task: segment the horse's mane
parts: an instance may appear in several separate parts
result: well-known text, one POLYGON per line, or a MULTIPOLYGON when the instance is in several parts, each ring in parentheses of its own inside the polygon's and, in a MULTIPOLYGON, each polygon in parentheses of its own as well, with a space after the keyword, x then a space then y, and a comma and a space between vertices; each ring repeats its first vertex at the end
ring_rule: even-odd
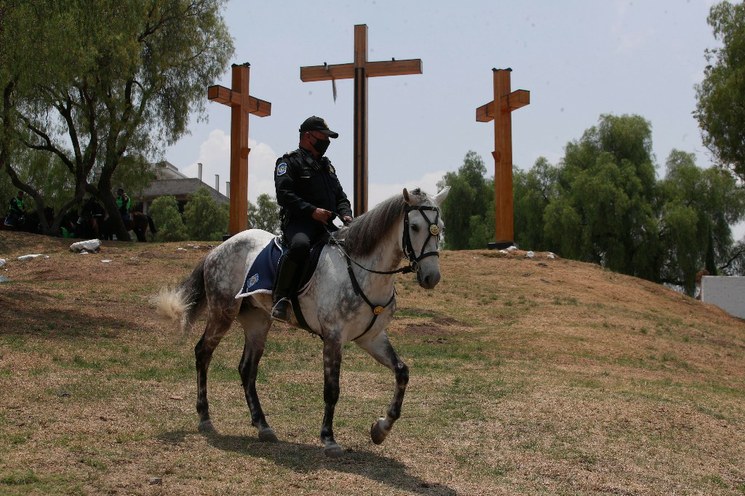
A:
MULTIPOLYGON (((365 256, 370 254, 393 226, 403 215, 405 203, 403 195, 398 194, 382 202, 369 211, 356 218, 349 226, 338 231, 336 237, 344 242, 345 249, 350 256, 365 256)), ((412 204, 417 205, 426 200, 427 194, 416 189, 409 192, 409 197, 412 204)))

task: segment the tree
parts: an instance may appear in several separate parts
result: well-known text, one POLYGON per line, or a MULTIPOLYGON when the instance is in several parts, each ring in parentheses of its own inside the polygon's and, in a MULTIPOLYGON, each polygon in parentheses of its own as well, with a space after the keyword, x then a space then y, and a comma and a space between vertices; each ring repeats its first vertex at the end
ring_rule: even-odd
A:
POLYGON ((545 222, 544 218, 547 205, 557 197, 557 185, 559 169, 553 166, 543 157, 539 157, 532 168, 527 172, 514 168, 513 175, 515 241, 518 246, 532 250, 545 250, 549 249, 544 230, 545 222))
POLYGON ((745 181, 745 113, 743 105, 745 101, 745 79, 742 74, 745 63, 745 6, 741 3, 734 5, 727 2, 721 2, 711 7, 707 21, 713 30, 714 37, 722 43, 722 48, 706 49, 705 56, 708 64, 705 68, 703 81, 696 87, 698 102, 694 113, 702 130, 704 144, 724 166, 731 168, 741 179, 745 181))
POLYGON ((248 207, 248 221, 249 227, 260 229, 276 234, 280 234, 280 208, 274 198, 267 194, 260 194, 257 199, 257 206, 249 202, 248 207))
POLYGON ((224 235, 227 231, 229 216, 227 205, 225 207, 218 205, 212 197, 207 189, 203 187, 196 191, 189 200, 184 209, 184 220, 189 238, 195 240, 222 240, 224 235))
POLYGON ((700 169, 695 163, 694 155, 673 149, 667 160, 666 175, 660 186, 662 205, 660 238, 667 256, 661 270, 661 280, 682 286, 686 294, 693 295, 695 290, 695 276, 700 269, 705 268, 713 275, 728 267, 738 257, 733 250, 733 240, 730 226, 745 218, 745 191, 738 187, 736 180, 730 172, 719 168, 700 169))
POLYGON ((552 246, 564 256, 601 264, 615 271, 653 279, 657 271, 656 266, 659 262, 657 236, 658 229, 655 208, 656 177, 652 157, 651 125, 640 116, 624 116, 602 115, 598 125, 588 129, 580 140, 568 144, 562 166, 558 172, 557 198, 549 202, 544 213, 545 221, 546 246, 552 246))
POLYGON ((494 230, 493 183, 485 178, 486 170, 483 160, 476 152, 469 151, 466 155, 462 166, 455 172, 448 172, 437 185, 438 190, 450 185, 451 190, 441 208, 442 214, 447 223, 447 230, 444 243, 447 249, 463 249, 486 248, 486 242, 492 239, 494 230))
POLYGON ((43 206, 45 193, 9 156, 20 144, 37 153, 53 156, 64 167, 74 186, 69 198, 57 215, 58 221, 69 208, 80 204, 86 193, 96 196, 117 224, 118 239, 129 239, 117 210, 112 190, 123 183, 132 191, 135 179, 147 179, 143 172, 167 144, 172 143, 185 133, 190 111, 204 113, 204 88, 226 69, 234 45, 219 11, 225 0, 99 0, 52 3, 41 0, 4 1, 0 18, 1 55, 0 86, 4 91, 0 145, 0 166, 6 170, 17 187, 23 189, 43 206))
POLYGON ((182 241, 187 239, 187 231, 178 208, 178 204, 175 196, 163 196, 155 199, 150 206, 149 212, 156 226, 158 226, 158 232, 155 237, 157 241, 182 241))

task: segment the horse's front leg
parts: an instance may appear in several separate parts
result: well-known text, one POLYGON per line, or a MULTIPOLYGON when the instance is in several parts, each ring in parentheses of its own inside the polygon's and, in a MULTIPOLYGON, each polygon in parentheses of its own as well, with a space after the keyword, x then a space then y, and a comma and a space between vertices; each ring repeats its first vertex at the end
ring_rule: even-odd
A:
POLYGON ((324 363, 324 396, 325 408, 323 422, 321 430, 321 440, 324 446, 324 451, 327 456, 334 457, 341 456, 343 452, 342 448, 335 442, 333 431, 333 420, 336 404, 338 400, 340 388, 339 383, 341 360, 342 355, 341 350, 342 348, 340 340, 328 336, 324 341, 323 355, 324 363))
POLYGON ((376 336, 368 340, 360 340, 357 344, 379 362, 393 371, 395 375, 396 385, 393 397, 385 417, 380 418, 371 425, 371 439, 376 444, 381 444, 390 432, 395 421, 400 417, 402 404, 409 378, 408 366, 400 360, 389 341, 387 334, 384 330, 376 336))

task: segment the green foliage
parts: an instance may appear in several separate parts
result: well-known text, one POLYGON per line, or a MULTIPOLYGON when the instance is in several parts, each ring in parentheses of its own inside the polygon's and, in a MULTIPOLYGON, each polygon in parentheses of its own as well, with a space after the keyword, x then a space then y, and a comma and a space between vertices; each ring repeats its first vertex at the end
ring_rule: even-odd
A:
POLYGON ((210 240, 214 240, 218 241, 223 239, 223 235, 227 232, 229 216, 227 205, 223 206, 218 205, 212 197, 207 189, 203 187, 194 193, 184 208, 184 222, 186 226, 189 239, 206 241, 210 240))
MULTIPOLYGON (((564 257, 596 263, 615 271, 682 287, 687 294, 694 295, 696 273, 706 266, 709 273, 722 272, 728 274, 745 273, 745 243, 733 244, 731 226, 745 218, 745 192, 729 172, 721 168, 699 169, 692 154, 673 150, 667 160, 665 179, 657 181, 653 161, 650 123, 638 116, 602 115, 597 125, 587 130, 580 139, 567 145, 565 157, 559 166, 553 166, 540 157, 530 171, 513 170, 515 218, 515 241, 523 249, 553 251, 564 257)), ((456 173, 449 173, 442 180, 453 188, 443 208, 443 215, 452 241, 447 248, 469 247, 480 248, 493 230, 493 217, 491 185, 484 189, 483 168, 468 154, 466 164, 456 173)))
POLYGON ((561 200, 546 206, 546 244, 570 250, 560 252, 565 256, 601 264, 613 270, 648 278, 655 278, 654 257, 639 257, 640 252, 654 246, 657 235, 657 225, 654 207, 656 181, 652 157, 651 128, 649 122, 638 116, 622 116, 602 115, 598 125, 587 130, 581 139, 567 145, 563 166, 558 172, 557 188, 561 200))
POLYGON ((257 199, 257 206, 249 202, 248 207, 248 221, 249 227, 260 229, 276 234, 280 234, 280 209, 275 199, 267 194, 260 194, 257 199))
POLYGON ((731 168, 741 179, 745 179, 745 149, 742 145, 745 140, 745 114, 742 110, 743 93, 745 95, 745 81, 743 70, 745 66, 745 5, 722 2, 712 6, 707 20, 713 31, 714 37, 722 43, 721 48, 707 50, 705 54, 708 63, 704 71, 704 79, 697 87, 698 102, 695 115, 703 132, 703 141, 722 164, 731 168))
POLYGON ((155 199, 150 206, 149 213, 158 229, 156 236, 156 241, 182 241, 187 239, 187 231, 178 208, 178 204, 174 196, 164 196, 155 199))
POLYGON ((665 179, 661 183, 661 198, 662 206, 660 239, 664 244, 667 259, 662 268, 662 280, 682 281, 687 294, 693 295, 695 288, 695 275, 704 265, 711 274, 717 273, 717 266, 725 267, 731 257, 733 242, 730 225, 735 224, 745 217, 745 193, 730 173, 718 168, 701 169, 696 166, 693 154, 673 150, 667 159, 665 179))
POLYGON ((514 222, 515 241, 517 245, 533 250, 545 250, 549 248, 544 231, 544 217, 548 204, 557 197, 557 189, 558 169, 550 164, 544 157, 540 157, 528 172, 513 167, 514 222))
POLYGON ((153 162, 164 147, 184 134, 191 112, 203 113, 205 106, 204 89, 226 69, 233 50, 232 41, 220 12, 225 0, 92 0, 88 2, 52 2, 30 0, 3 2, 0 24, 0 87, 6 96, 0 109, 0 167, 8 173, 17 187, 23 185, 44 201, 50 191, 65 192, 64 208, 57 215, 81 203, 86 192, 100 198, 112 218, 118 219, 112 191, 121 185, 131 192, 137 192, 146 180, 147 162, 153 162), (32 172, 40 168, 36 163, 59 163, 70 186, 47 189, 32 172), (17 156, 23 148, 44 158, 21 160, 17 156))
POLYGON ((455 172, 448 172, 437 185, 438 190, 450 185, 450 191, 442 206, 442 212, 443 218, 447 219, 447 228, 444 243, 446 249, 469 249, 486 248, 486 242, 493 240, 494 226, 493 182, 485 178, 486 170, 482 157, 470 150, 465 156, 463 165, 455 172))

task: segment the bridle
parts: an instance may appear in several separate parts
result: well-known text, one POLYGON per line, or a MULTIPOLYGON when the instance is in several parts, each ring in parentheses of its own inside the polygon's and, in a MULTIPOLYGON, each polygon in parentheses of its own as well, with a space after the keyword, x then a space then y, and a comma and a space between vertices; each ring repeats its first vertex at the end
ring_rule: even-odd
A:
POLYGON ((430 256, 435 256, 439 257, 439 253, 437 250, 425 252, 426 247, 432 237, 436 237, 436 247, 439 240, 441 230, 438 224, 440 212, 438 208, 434 206, 419 206, 413 207, 407 204, 405 208, 404 224, 402 240, 402 246, 406 257, 409 261, 409 265, 410 271, 418 271, 419 262, 423 259, 430 256), (428 235, 422 246, 421 251, 418 256, 412 244, 409 232, 409 213, 414 210, 419 211, 428 224, 428 235), (431 221, 425 211, 435 211, 435 216, 434 221, 431 221))
POLYGON ((364 293, 353 271, 352 264, 356 265, 367 272, 378 274, 389 275, 400 273, 418 272, 420 261, 429 256, 439 256, 438 250, 424 252, 431 238, 435 237, 436 242, 435 247, 439 242, 441 230, 438 224, 439 220, 439 209, 434 206, 411 206, 407 204, 404 210, 404 217, 402 239, 402 246, 405 257, 409 260, 409 265, 390 271, 379 271, 365 267, 353 259, 343 248, 342 243, 334 237, 330 238, 346 258, 348 271, 355 293, 361 297, 371 309, 373 316, 367 328, 357 337, 353 339, 355 341, 363 336, 372 328, 378 317, 395 299, 395 287, 389 300, 383 305, 374 305, 364 293), (428 224, 428 235, 422 245, 421 252, 417 255, 409 233, 409 214, 413 211, 419 211, 428 224), (435 211, 434 221, 431 221, 425 211, 435 211))

